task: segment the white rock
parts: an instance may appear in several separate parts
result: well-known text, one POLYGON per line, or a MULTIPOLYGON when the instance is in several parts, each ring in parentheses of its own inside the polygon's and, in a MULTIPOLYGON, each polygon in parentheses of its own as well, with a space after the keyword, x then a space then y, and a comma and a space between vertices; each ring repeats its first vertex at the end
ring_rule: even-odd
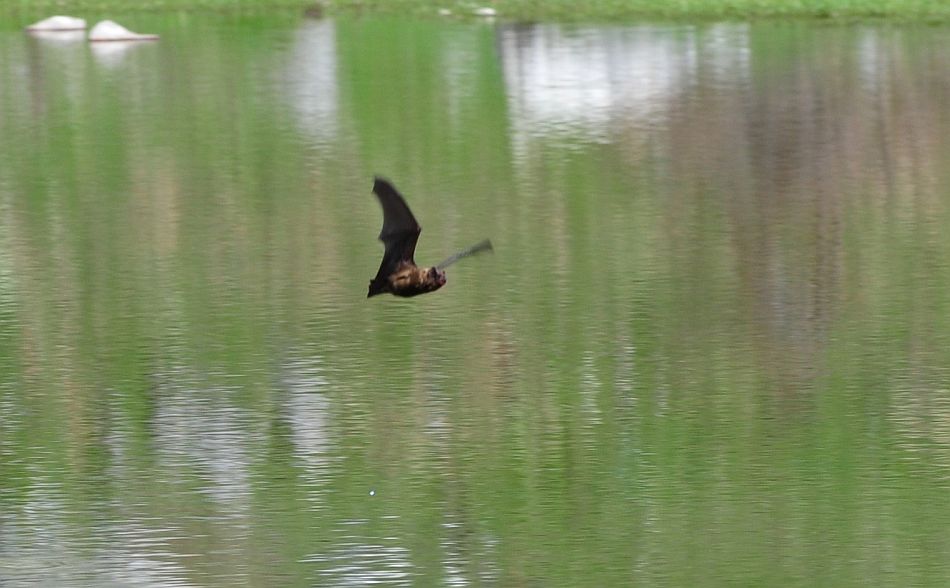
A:
POLYGON ((93 42, 116 41, 129 41, 152 40, 157 40, 160 36, 153 34, 141 34, 133 32, 109 19, 98 23, 93 27, 89 34, 89 41, 93 42))
POLYGON ((25 30, 32 31, 67 31, 82 30, 86 28, 86 20, 74 17, 57 15, 50 17, 27 26, 25 30))
POLYGON ((497 11, 493 8, 489 7, 481 7, 474 10, 473 13, 474 15, 484 17, 494 17, 497 15, 497 11))

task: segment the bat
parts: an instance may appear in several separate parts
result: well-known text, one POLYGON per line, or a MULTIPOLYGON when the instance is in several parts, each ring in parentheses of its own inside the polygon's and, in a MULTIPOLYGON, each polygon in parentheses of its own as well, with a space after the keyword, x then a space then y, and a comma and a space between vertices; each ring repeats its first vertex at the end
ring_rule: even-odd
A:
POLYGON ((385 244, 385 252, 376 277, 371 280, 367 297, 371 297, 385 293, 403 297, 410 297, 434 291, 445 285, 446 281, 445 268, 463 258, 480 252, 493 250, 491 242, 487 239, 447 258, 436 266, 426 267, 418 267, 414 260, 414 252, 421 228, 402 196, 388 180, 376 176, 374 183, 373 190, 381 205, 383 212, 383 225, 378 238, 385 244))

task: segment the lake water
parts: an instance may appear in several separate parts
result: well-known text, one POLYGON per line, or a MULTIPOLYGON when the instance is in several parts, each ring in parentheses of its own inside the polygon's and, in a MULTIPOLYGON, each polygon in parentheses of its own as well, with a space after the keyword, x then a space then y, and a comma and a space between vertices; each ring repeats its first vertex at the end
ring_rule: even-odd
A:
POLYGON ((157 44, 90 46, 81 39, 31 38, 9 23, 0 34, 0 586, 76 586, 946 586, 950 571, 950 56, 946 28, 878 25, 671 24, 598 27, 367 19, 318 20, 185 16, 120 18, 131 29, 163 35, 157 44), (429 264, 489 236, 497 251, 453 265, 442 291, 413 299, 364 298, 381 256, 379 206, 370 192, 374 173, 389 176, 403 192, 424 228, 415 258, 429 264))

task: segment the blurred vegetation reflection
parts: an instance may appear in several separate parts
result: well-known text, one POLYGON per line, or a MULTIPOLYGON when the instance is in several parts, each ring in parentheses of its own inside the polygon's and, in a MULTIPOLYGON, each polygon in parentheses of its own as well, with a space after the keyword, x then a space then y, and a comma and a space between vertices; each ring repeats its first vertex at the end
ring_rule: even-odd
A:
POLYGON ((792 24, 575 27, 418 22, 368 19, 325 21, 150 16, 135 26, 163 34, 161 43, 108 49, 0 32, 0 584, 205 586, 420 585, 589 586, 943 586, 950 572, 950 216, 950 61, 943 28, 806 26, 792 24), (396 179, 425 229, 416 255, 431 262, 489 235, 497 253, 454 265, 444 290, 412 301, 364 298, 378 261, 380 212, 370 192, 374 172, 396 179))

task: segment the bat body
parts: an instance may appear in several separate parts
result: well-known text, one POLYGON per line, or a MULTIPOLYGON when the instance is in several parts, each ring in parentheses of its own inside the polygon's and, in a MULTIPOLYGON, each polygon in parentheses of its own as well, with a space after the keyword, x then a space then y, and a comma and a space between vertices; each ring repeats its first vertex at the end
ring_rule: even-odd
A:
POLYGON ((382 178, 376 177, 373 190, 379 200, 383 210, 383 226, 378 238, 385 244, 385 252, 376 277, 370 281, 367 297, 388 293, 403 297, 410 297, 434 291, 446 284, 446 278, 444 268, 465 256, 492 248, 488 240, 449 258, 437 266, 425 267, 417 266, 414 260, 414 251, 421 229, 404 199, 390 182, 382 178))

